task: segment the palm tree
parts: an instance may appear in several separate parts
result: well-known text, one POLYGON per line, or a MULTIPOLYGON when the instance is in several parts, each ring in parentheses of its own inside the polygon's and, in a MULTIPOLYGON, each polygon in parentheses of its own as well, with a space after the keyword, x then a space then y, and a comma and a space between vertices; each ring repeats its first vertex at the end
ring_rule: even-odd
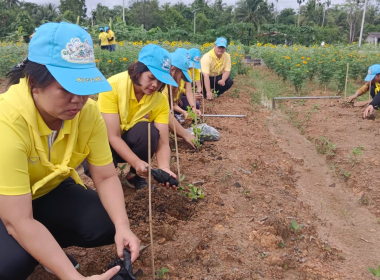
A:
POLYGON ((236 3, 235 15, 235 19, 237 22, 252 23, 254 24, 257 29, 259 28, 260 24, 267 22, 265 16, 267 11, 264 10, 267 9, 266 1, 265 3, 263 0, 241 0, 236 3))
POLYGON ((298 28, 300 25, 300 21, 301 7, 301 3, 305 1, 306 0, 297 0, 297 2, 299 5, 299 11, 298 24, 298 28))

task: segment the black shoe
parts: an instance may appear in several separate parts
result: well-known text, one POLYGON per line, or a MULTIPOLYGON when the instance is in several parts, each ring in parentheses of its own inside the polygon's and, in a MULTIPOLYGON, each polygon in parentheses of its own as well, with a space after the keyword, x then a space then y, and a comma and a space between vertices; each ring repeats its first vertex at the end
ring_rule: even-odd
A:
MULTIPOLYGON (((73 265, 76 270, 80 269, 79 268, 79 264, 73 256, 69 254, 66 254, 66 255, 69 259, 73 265)), ((56 275, 53 272, 48 269, 49 268, 44 267, 45 270, 49 273, 53 275, 56 275)))
POLYGON ((148 184, 145 179, 142 178, 138 176, 137 175, 130 172, 128 172, 127 177, 127 184, 129 187, 134 188, 137 190, 144 188, 148 186, 148 184))

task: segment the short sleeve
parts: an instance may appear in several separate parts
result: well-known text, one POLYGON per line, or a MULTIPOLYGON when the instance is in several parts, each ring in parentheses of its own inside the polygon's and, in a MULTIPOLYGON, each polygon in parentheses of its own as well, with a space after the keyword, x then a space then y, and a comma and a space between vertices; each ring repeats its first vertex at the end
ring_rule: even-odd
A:
POLYGON ((92 132, 87 144, 90 150, 89 154, 87 157, 87 161, 91 164, 97 166, 102 166, 107 165, 112 162, 112 155, 109 144, 106 126, 103 118, 99 110, 96 105, 94 105, 95 115, 95 120, 92 132))
POLYGON ((115 113, 119 113, 118 99, 117 90, 114 85, 112 85, 113 89, 112 90, 108 92, 104 92, 100 93, 98 99, 98 103, 100 110, 101 113, 108 113, 110 114, 115 113))
POLYGON ((226 58, 225 67, 224 71, 230 72, 231 70, 231 59, 229 54, 227 54, 225 58, 226 58))
POLYGON ((8 123, 5 121, 0 121, 0 129, 2 136, 0 139, 0 153, 1 157, 0 162, 0 195, 23 195, 31 192, 30 185, 30 181, 28 169, 28 159, 27 148, 24 141, 23 142, 22 137, 30 137, 26 135, 21 136, 17 131, 20 130, 16 128, 17 124, 12 123, 8 123))
POLYGON ((210 74, 210 61, 209 56, 210 55, 206 54, 201 58, 201 67, 202 73, 209 74, 210 74))
POLYGON ((154 120, 154 122, 160 123, 163 124, 169 124, 169 116, 170 112, 168 99, 164 98, 162 98, 160 103, 161 107, 161 109, 157 116, 154 120))
POLYGON ((357 90, 359 91, 363 94, 367 92, 369 89, 369 84, 367 83, 365 83, 362 87, 357 90))

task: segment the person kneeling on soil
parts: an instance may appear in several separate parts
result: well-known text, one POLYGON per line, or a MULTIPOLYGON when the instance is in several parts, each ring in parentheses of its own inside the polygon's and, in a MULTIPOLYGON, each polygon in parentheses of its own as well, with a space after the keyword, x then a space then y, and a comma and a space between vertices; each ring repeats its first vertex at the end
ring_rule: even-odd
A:
MULTIPOLYGON (((0 129, 2 133, 0 148, 1 159, 0 166, 0 280, 19 280, 28 278, 39 263, 60 279, 85 279, 76 269, 80 266, 73 257, 65 254, 62 248, 73 246, 91 248, 116 243, 117 253, 122 258, 125 245, 131 252, 133 262, 138 257, 140 242, 131 230, 126 212, 122 186, 112 163, 112 156, 107 137, 107 131, 103 119, 95 102, 88 99, 89 95, 112 89, 110 85, 96 67, 92 40, 89 34, 77 25, 62 22, 43 24, 37 31, 29 45, 28 58, 16 66, 8 75, 8 90, 0 96, 0 129), (97 192, 84 185, 75 169, 87 157, 97 192), (71 52, 73 44, 86 53, 71 52)), ((113 268, 101 275, 89 277, 88 279, 109 279, 117 273, 120 268, 113 268)))
POLYGON ((169 53, 160 46, 151 44, 142 48, 139 54, 138 61, 130 65, 127 71, 112 76, 108 80, 112 87, 111 91, 99 93, 98 103, 107 128, 109 141, 113 155, 113 160, 115 167, 120 163, 129 163, 131 167, 127 175, 127 184, 137 190, 147 186, 146 178, 148 177, 148 123, 152 123, 151 128, 151 156, 156 153, 158 168, 163 170, 176 179, 176 175, 170 170, 169 123, 169 105, 166 98, 161 92, 166 84, 178 86, 170 75, 171 62, 169 53))
POLYGON ((204 86, 203 91, 204 97, 210 100, 213 99, 213 93, 210 87, 213 87, 214 93, 219 96, 229 89, 233 85, 233 81, 230 77, 231 67, 231 60, 230 55, 226 53, 227 41, 225 38, 221 37, 215 41, 214 48, 212 49, 201 58, 201 64, 202 78, 204 82, 204 86))
POLYGON ((199 100, 203 100, 202 89, 200 79, 200 65, 201 53, 198 49, 194 48, 188 51, 190 55, 190 62, 188 70, 188 76, 192 77, 193 83, 187 82, 183 79, 181 79, 179 90, 180 95, 180 99, 178 105, 181 111, 180 112, 187 118, 188 114, 187 111, 189 106, 193 112, 197 114, 197 116, 201 116, 201 111, 199 110, 200 106, 199 100), (197 91, 196 93, 196 97, 195 99, 192 86, 196 86, 197 91))
POLYGON ((380 67, 379 63, 374 65, 370 66, 368 70, 368 74, 365 79, 366 83, 360 88, 357 90, 355 94, 347 98, 347 102, 351 102, 355 100, 358 97, 368 92, 370 84, 371 86, 370 94, 373 99, 376 95, 377 95, 380 89, 380 67))
MULTIPOLYGON (((190 83, 191 85, 191 80, 188 71, 190 60, 190 55, 187 50, 179 47, 176 51, 170 54, 171 59, 172 63, 170 73, 172 77, 178 85, 186 83, 190 83)), ((187 132, 180 124, 174 116, 170 114, 169 122, 169 126, 172 131, 174 131, 174 125, 176 130, 177 135, 185 140, 189 144, 194 148, 195 136, 187 132)), ((163 90, 164 95, 168 98, 168 103, 171 107, 170 100, 170 90, 172 90, 173 102, 173 108, 175 112, 181 113, 187 116, 187 112, 181 109, 178 104, 180 102, 179 97, 180 87, 172 87, 168 84, 163 90)))

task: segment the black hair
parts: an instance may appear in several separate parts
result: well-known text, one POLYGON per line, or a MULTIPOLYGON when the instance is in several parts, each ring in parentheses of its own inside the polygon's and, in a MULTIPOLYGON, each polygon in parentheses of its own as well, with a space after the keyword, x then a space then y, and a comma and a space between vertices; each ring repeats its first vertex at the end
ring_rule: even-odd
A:
MULTIPOLYGON (((133 83, 139 86, 141 86, 141 85, 138 81, 138 80, 142 73, 149 71, 150 71, 146 65, 138 61, 137 62, 130 64, 128 68, 128 73, 133 83)), ((160 93, 163 90, 166 84, 164 83, 163 82, 161 86, 158 90, 160 93)))
POLYGON ((25 58, 22 62, 17 64, 11 71, 6 74, 7 80, 7 88, 15 84, 19 83, 21 78, 25 78, 26 77, 29 81, 29 85, 31 89, 36 88, 44 88, 48 87, 51 83, 55 81, 55 79, 49 71, 46 66, 38 63, 33 62, 25 58))

